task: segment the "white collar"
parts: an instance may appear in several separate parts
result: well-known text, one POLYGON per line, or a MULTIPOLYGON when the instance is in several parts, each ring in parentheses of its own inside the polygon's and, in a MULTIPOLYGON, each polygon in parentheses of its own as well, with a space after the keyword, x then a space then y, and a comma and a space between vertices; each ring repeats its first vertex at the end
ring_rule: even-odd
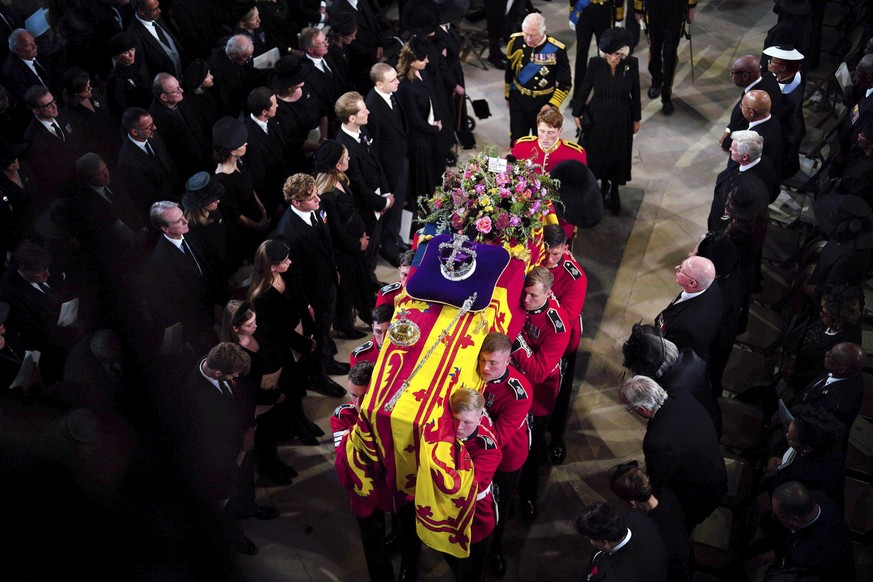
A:
POLYGON ((744 93, 748 93, 751 90, 758 84, 762 81, 762 76, 759 77, 759 78, 751 83, 746 87, 743 90, 744 93))
POLYGON ((769 113, 766 118, 757 121, 751 122, 749 123, 749 127, 746 129, 750 130, 754 127, 763 123, 770 120, 772 116, 769 113))
POLYGON ((792 81, 788 83, 784 84, 780 84, 780 89, 783 94, 789 94, 800 85, 802 79, 800 71, 797 71, 792 81))
POLYGON ((347 128, 345 124, 341 124, 341 130, 348 135, 355 139, 355 141, 360 141, 360 128, 358 131, 354 132, 351 130, 347 128))
POLYGON ((164 237, 165 238, 178 249, 182 252, 181 246, 184 241, 184 237, 183 237, 179 239, 175 239, 170 237, 164 233, 162 233, 164 237))
POLYGON ((305 212, 301 211, 292 203, 290 207, 291 210, 310 226, 314 226, 312 223, 311 212, 305 212))
POLYGON ((707 290, 697 292, 691 293, 684 291, 681 292, 680 297, 676 302, 679 303, 692 299, 700 295, 707 290))
POLYGON ((391 98, 392 94, 391 93, 387 93, 380 90, 374 86, 374 91, 381 97, 389 104, 389 107, 391 104, 391 98))
POLYGON ((265 134, 269 134, 267 123, 266 121, 262 121, 255 117, 254 114, 250 114, 251 119, 263 130, 265 134))
POLYGON ((630 529, 626 527, 627 531, 626 535, 624 539, 611 549, 608 553, 613 554, 628 544, 632 537, 632 533, 630 529))
POLYGON ((760 163, 761 159, 762 158, 759 158, 745 165, 740 165, 739 167, 739 171, 742 172, 747 171, 753 168, 760 163))

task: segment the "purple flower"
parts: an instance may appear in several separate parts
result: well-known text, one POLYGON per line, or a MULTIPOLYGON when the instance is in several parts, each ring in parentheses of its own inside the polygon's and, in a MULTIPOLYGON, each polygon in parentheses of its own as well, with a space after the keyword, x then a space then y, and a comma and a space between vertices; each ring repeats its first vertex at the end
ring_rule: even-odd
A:
POLYGON ((452 200, 456 206, 462 205, 466 202, 467 198, 467 194, 459 188, 452 191, 452 200))
POLYGON ((519 225, 521 221, 519 217, 512 215, 509 219, 509 223, 511 227, 515 227, 519 225))
POLYGON ((499 188, 499 196, 502 198, 509 198, 511 195, 511 191, 507 188, 499 188))
POLYGON ((450 221, 452 228, 459 229, 463 227, 463 220, 461 216, 457 214, 453 214, 450 221))
POLYGON ((492 228, 492 223, 491 218, 486 216, 486 217, 479 218, 476 222, 476 231, 486 234, 491 232, 492 228))
POLYGON ((525 180, 521 179, 515 186, 515 191, 519 193, 523 193, 525 190, 527 185, 525 180))
POLYGON ((500 213, 496 220, 496 229, 500 230, 504 229, 510 226, 510 219, 508 214, 504 213, 500 213))
POLYGON ((485 185, 481 184, 476 184, 474 188, 474 189, 477 194, 481 194, 486 190, 485 185))

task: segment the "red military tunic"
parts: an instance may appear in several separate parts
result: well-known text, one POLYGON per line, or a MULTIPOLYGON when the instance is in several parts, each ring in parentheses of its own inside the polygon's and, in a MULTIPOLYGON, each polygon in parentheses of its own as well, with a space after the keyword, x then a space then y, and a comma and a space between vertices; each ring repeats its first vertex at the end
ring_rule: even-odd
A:
POLYGON ((569 160, 577 160, 587 165, 587 158, 585 150, 577 143, 561 139, 548 151, 543 150, 536 136, 526 136, 518 139, 512 149, 512 155, 519 160, 530 160, 543 168, 539 173, 549 173, 558 163, 569 160))
POLYGON ((575 351, 578 347, 582 331, 581 316, 587 291, 587 277, 579 264, 570 253, 565 253, 563 257, 559 263, 549 268, 554 277, 554 281, 551 290, 567 314, 571 329, 571 334, 568 346, 567 353, 575 351))
POLYGON ((532 389, 528 380, 510 364, 504 375, 499 379, 486 382, 485 389, 486 409, 494 427, 494 431, 500 444, 503 459, 497 470, 501 472, 512 472, 521 468, 527 457, 530 446, 530 430, 527 419, 532 403, 532 389))
POLYGON ((534 416, 540 417, 549 415, 554 407, 561 381, 560 361, 567 349, 571 333, 567 324, 568 318, 566 313, 553 296, 541 308, 531 311, 527 311, 525 323, 516 343, 519 347, 512 352, 513 363, 528 379, 533 387, 534 396, 531 411, 534 416))
POLYGON ((376 306, 384 304, 395 305, 396 299, 403 287, 399 281, 397 282, 391 283, 380 288, 377 294, 376 306))
POLYGON ((358 411, 350 402, 337 407, 330 419, 330 424, 333 435, 335 450, 337 454, 335 466, 341 484, 348 489, 349 498, 352 511, 354 515, 361 518, 370 516, 377 507, 385 511, 391 511, 394 504, 394 500, 390 492, 376 479, 374 483, 375 489, 369 497, 362 497, 354 493, 349 487, 347 458, 344 452, 349 434, 358 422, 358 411))
POLYGON ((363 361, 371 362, 375 364, 379 355, 380 351, 374 340, 370 340, 356 347, 350 354, 350 360, 349 362, 352 367, 357 363, 363 361))
POLYGON ((494 474, 501 462, 502 454, 488 416, 483 416, 481 424, 473 434, 462 442, 470 456, 473 464, 474 474, 478 492, 475 507, 470 542, 475 543, 481 541, 493 532, 497 520, 496 505, 492 492, 492 481, 494 474))

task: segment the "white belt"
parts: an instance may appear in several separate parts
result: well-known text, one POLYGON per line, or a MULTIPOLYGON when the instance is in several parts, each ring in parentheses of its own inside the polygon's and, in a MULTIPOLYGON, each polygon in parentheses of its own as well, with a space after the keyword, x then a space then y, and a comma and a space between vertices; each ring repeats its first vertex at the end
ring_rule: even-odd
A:
POLYGON ((477 494, 476 500, 479 501, 483 499, 491 493, 492 489, 492 485, 490 483, 487 488, 485 490, 481 491, 477 494))

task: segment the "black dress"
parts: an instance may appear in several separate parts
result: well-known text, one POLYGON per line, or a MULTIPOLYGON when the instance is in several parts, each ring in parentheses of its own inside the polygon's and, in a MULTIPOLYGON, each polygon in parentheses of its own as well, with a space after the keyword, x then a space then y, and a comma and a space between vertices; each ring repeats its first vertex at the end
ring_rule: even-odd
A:
MULTIPOLYGON (((409 126, 408 140, 409 146, 409 188, 408 205, 416 205, 419 197, 433 194, 441 168, 439 161, 440 155, 439 128, 427 122, 434 100, 434 92, 426 71, 421 71, 422 79, 414 78, 412 81, 402 78, 396 95, 406 115, 409 126)), ((435 119, 440 119, 435 108, 434 109, 435 119)))
POLYGON ((362 320, 366 322, 370 321, 375 302, 374 296, 369 290, 370 279, 364 251, 361 250, 360 239, 365 231, 364 223, 355 205, 354 197, 346 185, 344 191, 336 188, 321 195, 321 204, 327 215, 327 222, 333 244, 340 277, 337 299, 335 329, 349 330, 354 327, 354 309, 356 309, 362 320))
POLYGON ((583 125, 588 166, 599 179, 622 185, 630 180, 633 142, 633 123, 641 120, 641 108, 638 59, 629 56, 620 61, 613 76, 605 57, 592 57, 589 61, 573 112, 573 117, 582 117, 587 112, 583 125), (593 90, 593 95, 588 103, 588 98, 593 90))
POLYGON ((265 237, 263 233, 241 225, 238 221, 243 216, 256 223, 261 220, 261 212, 254 195, 253 177, 244 160, 240 159, 237 164, 237 171, 228 174, 224 173, 216 173, 216 180, 223 185, 225 190, 221 203, 223 213, 231 224, 231 238, 234 242, 229 258, 233 261, 251 260, 257 247, 265 237))
POLYGON ((311 131, 318 127, 320 120, 322 116, 317 99, 304 86, 302 97, 294 102, 288 102, 277 98, 278 106, 276 114, 276 119, 283 132, 289 150, 295 154, 293 157, 295 161, 294 167, 288 169, 293 173, 302 172, 309 173, 312 169, 312 161, 311 157, 303 155, 302 151, 303 145, 311 131))
POLYGON ((232 258, 232 253, 229 246, 233 225, 225 216, 220 205, 216 210, 210 213, 210 223, 202 225, 195 221, 189 221, 189 231, 185 238, 191 241, 209 266, 211 272, 224 284, 234 273, 239 265, 232 258))
POLYGON ((65 108, 64 112, 78 129, 91 150, 99 153, 107 165, 111 167, 116 165, 123 132, 119 122, 111 116, 104 100, 94 98, 91 102, 96 110, 92 111, 80 104, 65 108))

